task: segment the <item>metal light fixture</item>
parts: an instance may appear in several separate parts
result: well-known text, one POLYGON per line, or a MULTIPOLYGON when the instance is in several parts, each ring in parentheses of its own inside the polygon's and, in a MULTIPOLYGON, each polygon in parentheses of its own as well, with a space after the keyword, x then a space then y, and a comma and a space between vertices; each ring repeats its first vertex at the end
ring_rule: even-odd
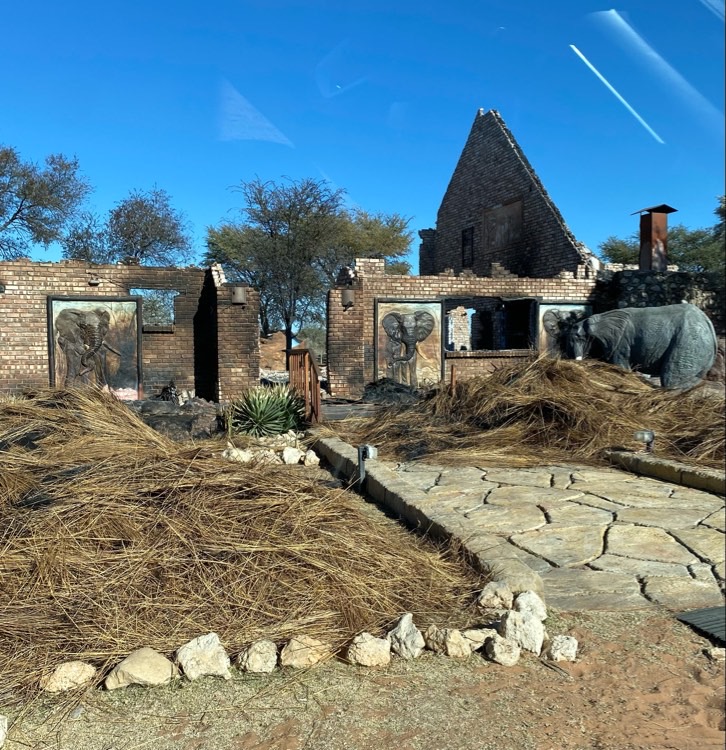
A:
POLYGON ((89 277, 88 282, 89 286, 98 287, 101 283, 101 279, 97 276, 93 276, 89 277))
POLYGON ((355 302, 355 290, 348 288, 344 288, 341 293, 341 301, 342 307, 346 310, 354 306, 355 302))
POLYGON ((365 444, 358 447, 357 451, 358 455, 358 469, 359 481, 361 486, 365 478, 365 461, 369 459, 376 459, 378 456, 377 448, 369 444, 365 444))
POLYGON ((247 287, 241 286, 234 286, 232 289, 232 296, 231 298, 232 304, 242 305, 246 305, 247 301, 247 287))
POLYGON ((634 433, 634 438, 636 441, 644 443, 644 452, 648 453, 652 453, 653 451, 655 437, 655 433, 651 430, 643 429, 644 430, 639 430, 634 433))

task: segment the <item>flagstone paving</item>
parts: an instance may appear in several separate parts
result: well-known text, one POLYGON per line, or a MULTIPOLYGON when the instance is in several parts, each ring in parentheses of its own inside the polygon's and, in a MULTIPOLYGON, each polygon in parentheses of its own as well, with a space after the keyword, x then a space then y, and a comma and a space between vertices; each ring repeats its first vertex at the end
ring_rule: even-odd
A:
POLYGON ((455 468, 415 463, 385 463, 398 478, 425 495, 416 505, 432 520, 460 539, 471 552, 497 566, 512 561, 540 574, 548 604, 561 610, 604 609, 627 609, 660 604, 679 611, 723 604, 726 545, 726 508, 722 496, 650 478, 636 476, 618 469, 558 466, 530 469, 486 467, 455 468))

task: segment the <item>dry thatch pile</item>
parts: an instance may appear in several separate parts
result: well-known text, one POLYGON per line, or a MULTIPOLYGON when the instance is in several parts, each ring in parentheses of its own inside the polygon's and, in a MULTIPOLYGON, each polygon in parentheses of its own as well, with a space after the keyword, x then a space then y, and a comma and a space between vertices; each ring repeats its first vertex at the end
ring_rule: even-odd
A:
POLYGON ((503 367, 489 377, 460 382, 452 393, 451 386, 442 386, 429 398, 410 406, 386 408, 370 419, 350 420, 337 424, 336 435, 355 444, 368 443, 378 446, 382 453, 405 461, 432 455, 437 462, 522 466, 569 460, 596 461, 605 447, 643 448, 632 439, 634 431, 648 428, 656 433, 656 455, 708 467, 724 467, 724 394, 704 386, 685 393, 656 389, 636 375, 597 361, 578 362, 542 357, 532 362, 503 367))
POLYGON ((153 431, 113 397, 93 391, 47 391, 29 400, 0 403, 0 702, 35 689, 42 671, 70 658, 90 660, 102 668, 144 645, 169 653, 192 637, 215 630, 230 653, 263 636, 278 641, 303 632, 339 647, 361 630, 377 631, 405 611, 411 611, 420 625, 459 618, 481 581, 460 563, 436 552, 391 522, 360 511, 361 500, 291 467, 255 468, 218 459, 219 445, 181 447, 153 431))

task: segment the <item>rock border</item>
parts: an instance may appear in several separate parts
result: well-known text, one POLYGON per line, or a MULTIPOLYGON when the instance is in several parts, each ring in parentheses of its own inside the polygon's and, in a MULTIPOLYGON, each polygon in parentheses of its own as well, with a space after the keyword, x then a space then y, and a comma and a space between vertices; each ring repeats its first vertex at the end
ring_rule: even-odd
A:
POLYGON ((238 671, 252 674, 269 673, 278 668, 305 669, 336 657, 354 666, 381 667, 389 664, 393 656, 406 660, 416 659, 425 651, 458 659, 467 658, 476 651, 487 655, 491 661, 504 664, 486 648, 489 641, 506 642, 508 654, 528 651, 541 658, 572 661, 576 660, 577 642, 570 636, 556 636, 551 642, 544 625, 548 613, 544 602, 535 592, 527 591, 515 595, 502 582, 490 582, 478 593, 476 603, 482 619, 479 627, 462 630, 431 625, 423 633, 414 625, 412 612, 404 613, 381 638, 367 632, 359 633, 338 652, 331 645, 306 635, 295 635, 280 646, 271 641, 262 639, 250 643, 231 660, 217 634, 212 632, 198 636, 174 650, 170 658, 149 647, 139 648, 117 663, 98 681, 96 668, 87 662, 75 661, 63 662, 39 681, 42 692, 59 693, 90 687, 96 680, 107 692, 133 685, 147 687, 166 685, 180 678, 193 682, 201 677, 210 676, 230 680, 233 663, 238 671), (570 645, 565 655, 553 655, 552 645, 557 639, 570 645), (255 665, 249 654, 260 651, 267 652, 262 660, 255 665), (66 679, 70 668, 74 679, 66 679), (498 608, 502 602, 509 604, 504 608, 498 608))
POLYGON ((619 468, 641 475, 720 495, 726 495, 726 473, 715 469, 700 468, 655 456, 651 453, 640 453, 618 450, 606 450, 603 454, 606 459, 619 468))

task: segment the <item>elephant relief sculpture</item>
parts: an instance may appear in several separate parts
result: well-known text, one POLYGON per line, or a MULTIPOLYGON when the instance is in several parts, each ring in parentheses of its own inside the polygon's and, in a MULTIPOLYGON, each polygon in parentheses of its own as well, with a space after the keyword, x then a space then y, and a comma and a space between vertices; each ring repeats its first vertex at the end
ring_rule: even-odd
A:
POLYGON ((413 313, 406 313, 390 312, 383 317, 381 323, 388 337, 385 353, 385 357, 389 373, 394 382, 418 388, 417 365, 419 352, 418 344, 426 339, 433 331, 435 324, 435 319, 428 311, 420 310, 413 313))
POLYGON ((100 307, 93 310, 83 310, 68 308, 61 310, 55 320, 58 347, 63 351, 66 367, 64 386, 68 387, 82 383, 94 383, 100 386, 106 385, 106 351, 110 351, 118 356, 122 355, 105 341, 110 325, 110 311, 100 307))
POLYGON ((711 320, 695 305, 684 303, 658 307, 624 308, 590 316, 572 327, 567 336, 567 355, 579 360, 587 354, 591 343, 596 342, 602 348, 602 359, 625 369, 633 369, 648 375, 659 376, 662 387, 672 389, 685 389, 696 385, 707 373, 714 363, 717 350, 717 340, 711 320))

